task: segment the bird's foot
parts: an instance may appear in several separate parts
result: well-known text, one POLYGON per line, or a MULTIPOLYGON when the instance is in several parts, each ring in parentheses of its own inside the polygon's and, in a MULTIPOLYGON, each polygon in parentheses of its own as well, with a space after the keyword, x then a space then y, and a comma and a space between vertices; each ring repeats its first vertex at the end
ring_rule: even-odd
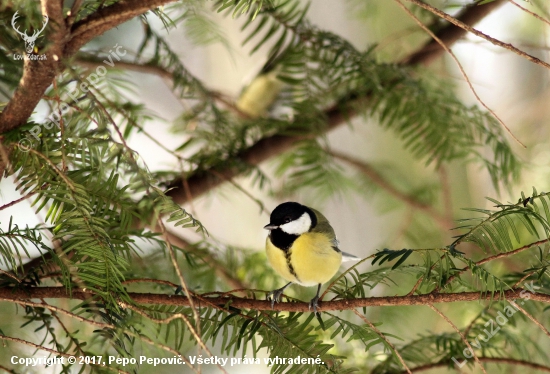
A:
POLYGON ((318 309, 317 311, 318 306, 319 296, 317 295, 310 301, 309 305, 309 309, 310 311, 312 307, 315 314, 318 314, 318 309))
POLYGON ((271 302, 271 307, 273 310, 274 306, 275 301, 276 302, 278 303, 279 302, 284 290, 286 287, 286 286, 279 289, 277 289, 268 293, 267 296, 267 300, 270 300, 271 302))

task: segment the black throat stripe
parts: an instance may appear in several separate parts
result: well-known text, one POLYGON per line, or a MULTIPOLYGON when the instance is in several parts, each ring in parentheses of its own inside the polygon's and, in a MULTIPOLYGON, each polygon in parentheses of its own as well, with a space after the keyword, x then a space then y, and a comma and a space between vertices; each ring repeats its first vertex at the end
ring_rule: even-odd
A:
POLYGON ((291 255, 292 251, 290 249, 285 251, 284 252, 285 257, 289 272, 295 277, 297 281, 300 281, 295 271, 291 262, 291 255))
POLYGON ((294 242, 298 237, 298 235, 289 234, 285 232, 278 228, 271 231, 270 236, 271 242, 278 248, 284 251, 288 251, 294 242))
POLYGON ((276 229, 271 231, 270 235, 271 243, 279 249, 283 251, 285 257, 289 272, 299 281, 299 279, 291 262, 291 247, 294 242, 299 236, 286 233, 280 229, 276 229))

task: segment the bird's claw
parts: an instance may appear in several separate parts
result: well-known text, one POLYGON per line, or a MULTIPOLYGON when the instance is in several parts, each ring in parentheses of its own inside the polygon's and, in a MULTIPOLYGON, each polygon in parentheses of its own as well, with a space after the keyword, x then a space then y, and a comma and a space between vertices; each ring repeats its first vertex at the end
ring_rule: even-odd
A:
POLYGON ((282 295, 285 287, 279 289, 277 289, 268 293, 267 296, 267 300, 270 300, 271 302, 271 307, 273 310, 274 306, 275 301, 276 302, 278 303, 279 302, 282 295))
POLYGON ((319 296, 315 296, 310 302, 309 304, 309 308, 308 308, 310 311, 312 307, 315 314, 318 314, 318 309, 317 311, 318 306, 319 296))

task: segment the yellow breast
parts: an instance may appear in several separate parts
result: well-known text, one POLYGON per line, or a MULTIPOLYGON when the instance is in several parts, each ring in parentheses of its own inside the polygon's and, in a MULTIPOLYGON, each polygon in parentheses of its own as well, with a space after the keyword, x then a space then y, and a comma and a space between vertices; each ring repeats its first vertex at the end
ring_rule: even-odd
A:
POLYGON ((294 242, 292 246, 289 250, 289 256, 286 256, 284 251, 274 246, 268 238, 266 245, 266 250, 268 259, 271 265, 276 271, 281 276, 288 281, 300 284, 304 286, 312 286, 324 283, 330 280, 338 270, 342 260, 342 256, 340 252, 335 251, 332 247, 333 243, 325 234, 312 232, 308 232, 299 236, 294 242))

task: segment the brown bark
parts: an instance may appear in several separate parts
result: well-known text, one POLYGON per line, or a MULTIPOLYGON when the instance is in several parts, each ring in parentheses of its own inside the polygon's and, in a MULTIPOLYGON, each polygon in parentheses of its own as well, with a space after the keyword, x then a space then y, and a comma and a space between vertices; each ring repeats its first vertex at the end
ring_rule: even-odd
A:
MULTIPOLYGON (((420 295, 359 298, 346 300, 320 301, 318 310, 322 311, 339 310, 349 310, 362 307, 385 306, 400 306, 425 305, 439 303, 462 302, 497 299, 500 294, 496 293, 493 297, 490 292, 481 296, 479 292, 465 292, 461 293, 443 293, 420 295)), ((57 299, 74 299, 81 300, 88 299, 94 295, 90 292, 73 289, 70 295, 64 287, 40 287, 24 289, 7 288, 0 288, 0 300, 57 299)), ((259 310, 272 310, 270 301, 265 300, 249 299, 231 296, 214 297, 208 296, 195 295, 191 298, 196 306, 219 306, 230 305, 235 308, 259 310)), ((188 296, 165 294, 141 293, 129 293, 130 298, 136 303, 143 304, 189 306, 190 302, 188 296)), ((309 302, 283 302, 275 304, 273 310, 280 311, 309 312, 309 302)), ((550 295, 539 293, 533 293, 526 291, 529 300, 550 303, 550 295)), ((503 298, 512 300, 520 298, 521 287, 503 292, 503 298)))

